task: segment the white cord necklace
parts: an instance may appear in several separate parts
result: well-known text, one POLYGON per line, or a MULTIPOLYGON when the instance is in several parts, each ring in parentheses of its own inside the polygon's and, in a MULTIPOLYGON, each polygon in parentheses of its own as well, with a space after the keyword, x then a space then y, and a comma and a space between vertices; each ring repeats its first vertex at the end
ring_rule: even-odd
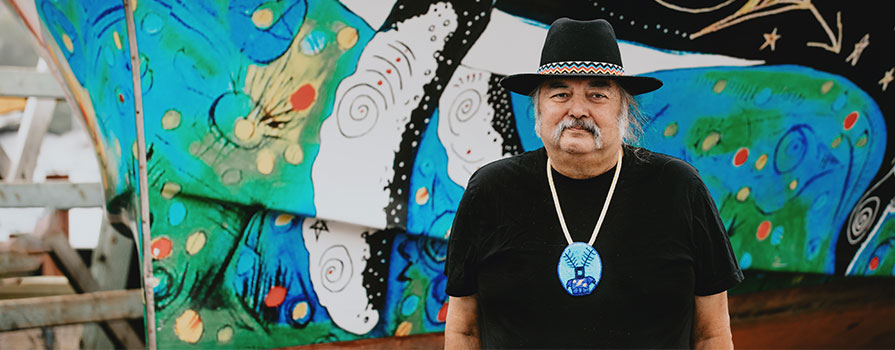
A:
POLYGON ((588 243, 578 242, 573 241, 566 225, 553 180, 551 162, 548 156, 546 168, 548 181, 557 215, 564 235, 569 245, 565 248, 560 258, 557 269, 558 275, 561 283, 569 294, 575 296, 589 295, 596 287, 602 275, 602 264, 599 254, 593 246, 603 222, 613 195, 619 176, 622 164, 622 149, 618 153, 618 158, 615 173, 597 223, 588 243))

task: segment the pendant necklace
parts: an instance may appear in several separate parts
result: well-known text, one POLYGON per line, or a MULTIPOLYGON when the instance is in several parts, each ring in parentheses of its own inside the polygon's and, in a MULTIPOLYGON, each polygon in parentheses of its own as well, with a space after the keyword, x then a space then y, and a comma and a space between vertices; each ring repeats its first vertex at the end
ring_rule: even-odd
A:
POLYGON ((557 271, 560 282, 565 290, 572 296, 584 296, 592 293, 601 279, 602 271, 602 262, 599 254, 593 246, 606 214, 618 180, 622 164, 622 149, 618 153, 618 159, 614 176, 597 223, 588 243, 573 241, 566 225, 562 212, 553 180, 551 161, 547 158, 547 174, 548 182, 559 221, 568 245, 562 253, 557 266, 557 271))

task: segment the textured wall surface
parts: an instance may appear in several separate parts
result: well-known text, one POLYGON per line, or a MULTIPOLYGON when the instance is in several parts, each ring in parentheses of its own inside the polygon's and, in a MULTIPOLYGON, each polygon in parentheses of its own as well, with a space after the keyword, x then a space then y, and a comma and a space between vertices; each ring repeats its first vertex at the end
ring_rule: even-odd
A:
POLYGON ((697 167, 717 203, 742 268, 844 275, 895 275, 894 178, 886 124, 895 111, 891 90, 895 61, 885 48, 895 37, 891 21, 872 20, 884 5, 799 1, 700 2, 689 8, 666 1, 568 1, 561 7, 550 1, 440 1, 380 0, 186 1, 138 0, 128 9, 119 1, 38 0, 12 2, 23 18, 36 12, 32 33, 47 47, 92 134, 103 170, 109 212, 135 212, 137 195, 134 95, 127 37, 136 35, 147 146, 155 304, 160 347, 180 347, 189 342, 205 346, 272 347, 442 331, 446 312, 443 269, 447 234, 469 175, 486 162, 541 147, 534 134, 530 100, 500 88, 498 80, 511 73, 535 71, 547 25, 556 17, 605 18, 616 26, 627 73, 654 76, 666 82, 664 88, 638 98, 647 121, 641 145, 684 159, 697 167), (124 11, 133 11, 137 31, 128 34, 124 11))

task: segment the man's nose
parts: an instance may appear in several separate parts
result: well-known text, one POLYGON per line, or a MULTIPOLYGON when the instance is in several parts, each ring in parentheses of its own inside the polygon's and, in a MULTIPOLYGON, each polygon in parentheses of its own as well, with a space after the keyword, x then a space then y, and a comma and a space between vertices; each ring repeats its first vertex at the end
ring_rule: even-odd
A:
POLYGON ((583 97, 576 96, 572 98, 569 102, 569 109, 568 114, 572 117, 578 119, 588 116, 588 114, 586 106, 586 102, 583 97))

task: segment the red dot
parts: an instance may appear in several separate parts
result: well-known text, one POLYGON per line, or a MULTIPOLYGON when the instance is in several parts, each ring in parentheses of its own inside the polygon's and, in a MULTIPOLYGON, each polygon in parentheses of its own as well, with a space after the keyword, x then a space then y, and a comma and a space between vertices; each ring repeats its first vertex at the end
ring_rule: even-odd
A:
POLYGON ((396 57, 396 62, 400 62, 401 60, 401 59, 399 56, 397 59, 396 57))
POLYGON ((170 254, 173 248, 173 244, 170 239, 166 238, 160 238, 151 243, 151 253, 153 258, 158 260, 167 258, 170 254))
POLYGON ((742 147, 744 148, 741 148, 737 151, 733 160, 733 165, 737 167, 738 167, 744 164, 747 160, 749 155, 749 151, 748 148, 742 147))
POLYGON ((279 286, 273 286, 269 291, 267 295, 264 300, 264 304, 268 307, 276 307, 282 304, 285 298, 287 291, 285 287, 279 286))
POLYGON ((760 241, 765 240, 768 236, 770 232, 772 226, 770 222, 766 220, 761 222, 757 230, 756 235, 757 239, 760 241))
POLYGON ((471 154, 471 150, 468 149, 466 153, 467 154, 471 154))
POLYGON ((440 309, 437 315, 437 321, 440 322, 445 322, 447 315, 449 302, 445 302, 441 308, 440 309))
POLYGON ((853 111, 846 117, 843 123, 843 126, 845 130, 850 130, 856 123, 858 119, 859 115, 857 111, 853 111))
POLYGON ((879 266, 879 257, 873 257, 870 262, 869 265, 869 269, 872 271, 876 270, 879 266))
POLYGON ((386 72, 388 74, 389 74, 393 71, 391 69, 387 69, 386 72))
POLYGON ((314 87, 309 84, 304 84, 295 91, 292 95, 290 99, 291 104, 294 111, 301 111, 305 110, 311 106, 315 100, 316 94, 314 87))
POLYGON ((382 85, 382 81, 380 79, 378 82, 377 80, 377 85, 382 85))
POLYGON ((124 98, 123 94, 119 93, 118 96, 119 101, 123 103, 124 102, 124 98))

